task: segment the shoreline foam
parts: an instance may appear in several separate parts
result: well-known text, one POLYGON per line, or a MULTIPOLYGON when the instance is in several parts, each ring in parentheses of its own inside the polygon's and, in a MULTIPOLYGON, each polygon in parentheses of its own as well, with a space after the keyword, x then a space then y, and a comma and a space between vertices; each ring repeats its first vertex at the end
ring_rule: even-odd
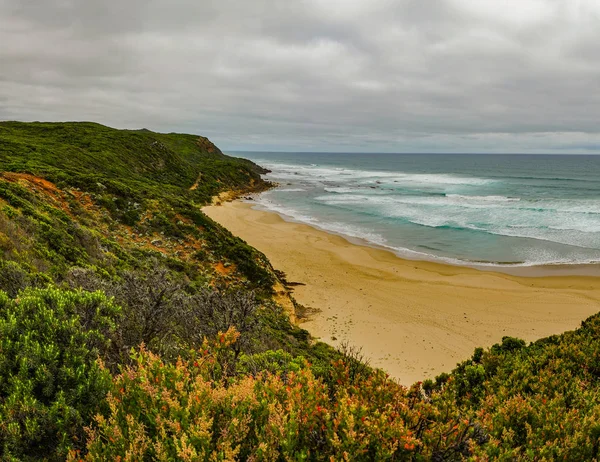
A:
POLYGON ((267 208, 331 232, 354 235, 391 248, 400 258, 432 260, 457 265, 504 267, 600 264, 600 202, 598 198, 600 183, 592 173, 600 164, 594 164, 583 172, 562 161, 557 163, 513 162, 482 155, 476 163, 445 157, 433 160, 426 155, 389 157, 371 156, 288 156, 282 154, 254 159, 273 171, 265 177, 279 182, 281 186, 258 199, 267 208), (570 182, 577 178, 588 178, 592 183, 584 188, 578 183, 568 187, 556 183, 562 176, 570 182), (533 182, 521 180, 531 175, 533 182))
POLYGON ((321 226, 307 219, 303 220, 287 214, 257 201, 253 203, 248 202, 253 209, 276 214, 286 222, 304 224, 320 231, 339 236, 355 244, 382 250, 392 253, 400 259, 408 261, 422 261, 457 267, 466 267, 489 272, 495 272, 524 277, 563 276, 600 276, 600 262, 593 261, 579 262, 552 262, 548 263, 526 262, 484 262, 470 261, 438 256, 405 248, 401 249, 372 241, 364 237, 353 235, 321 226))
POLYGON ((289 280, 307 285, 295 287, 294 295, 298 302, 308 307, 320 309, 303 326, 314 336, 335 346, 344 340, 361 347, 374 366, 381 367, 405 384, 431 377, 453 368, 457 362, 467 359, 478 346, 489 346, 500 341, 503 336, 515 336, 531 341, 578 327, 581 321, 600 310, 600 278, 587 276, 563 276, 543 277, 530 273, 527 278, 500 273, 425 261, 403 260, 390 251, 353 243, 343 237, 320 230, 305 224, 286 221, 276 213, 252 209, 253 204, 235 202, 203 209, 207 214, 266 255, 274 267, 285 272, 289 280))

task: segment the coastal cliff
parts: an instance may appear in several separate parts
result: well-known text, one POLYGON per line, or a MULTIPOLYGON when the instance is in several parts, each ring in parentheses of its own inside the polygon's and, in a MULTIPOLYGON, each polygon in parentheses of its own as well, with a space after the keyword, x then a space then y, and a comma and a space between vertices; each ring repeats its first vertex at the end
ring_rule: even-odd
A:
POLYGON ((346 343, 337 350, 311 339, 308 333, 292 323, 295 309, 282 273, 275 270, 266 257, 204 214, 201 209, 223 193, 259 191, 269 187, 260 177, 266 171, 248 160, 226 156, 209 139, 197 135, 161 134, 143 130, 117 130, 93 123, 35 123, 1 122, 0 127, 0 459, 13 460, 454 460, 474 458, 594 460, 600 448, 600 364, 600 317, 592 315, 578 330, 530 343, 509 336, 487 350, 479 348, 453 371, 404 388, 381 370, 370 368, 358 348, 346 343))

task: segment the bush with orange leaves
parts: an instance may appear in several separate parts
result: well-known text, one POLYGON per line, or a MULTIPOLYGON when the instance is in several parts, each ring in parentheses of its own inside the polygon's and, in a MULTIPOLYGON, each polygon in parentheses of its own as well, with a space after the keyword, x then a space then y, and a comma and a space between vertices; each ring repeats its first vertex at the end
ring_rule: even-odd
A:
POLYGON ((352 378, 347 365, 342 361, 334 362, 329 378, 316 379, 307 363, 299 370, 280 375, 268 372, 255 375, 230 376, 227 371, 230 347, 240 335, 232 328, 210 343, 206 343, 191 359, 170 364, 143 348, 135 356, 135 362, 114 379, 106 413, 97 415, 93 425, 88 429, 87 454, 71 453, 70 459, 135 461, 142 460, 383 460, 429 459, 469 453, 475 429, 471 422, 458 416, 451 405, 432 404, 436 397, 424 399, 418 386, 407 389, 394 382, 383 372, 370 370, 352 378))

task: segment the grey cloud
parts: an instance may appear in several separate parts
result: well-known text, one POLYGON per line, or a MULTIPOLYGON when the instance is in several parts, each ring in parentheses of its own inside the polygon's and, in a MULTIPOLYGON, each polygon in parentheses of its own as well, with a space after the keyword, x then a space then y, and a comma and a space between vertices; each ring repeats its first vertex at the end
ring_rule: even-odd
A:
POLYGON ((516 152, 595 151, 600 138, 600 8, 594 0, 523 0, 512 2, 497 0, 226 0, 82 1, 0 0, 0 118, 31 120, 93 120, 113 126, 204 133, 225 149, 269 149, 391 151, 496 151, 516 152))

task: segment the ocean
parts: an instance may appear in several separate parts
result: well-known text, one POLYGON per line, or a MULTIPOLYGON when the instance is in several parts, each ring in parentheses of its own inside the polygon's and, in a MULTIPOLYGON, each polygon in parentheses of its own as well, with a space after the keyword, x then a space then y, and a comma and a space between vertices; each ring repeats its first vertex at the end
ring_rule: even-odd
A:
POLYGON ((278 183, 279 187, 259 195, 256 200, 260 208, 276 212, 286 218, 391 250, 402 258, 431 260, 455 264, 505 267, 566 264, 590 264, 600 262, 600 156, 558 155, 384 154, 235 152, 231 155, 248 158, 273 172, 264 178, 278 183))

